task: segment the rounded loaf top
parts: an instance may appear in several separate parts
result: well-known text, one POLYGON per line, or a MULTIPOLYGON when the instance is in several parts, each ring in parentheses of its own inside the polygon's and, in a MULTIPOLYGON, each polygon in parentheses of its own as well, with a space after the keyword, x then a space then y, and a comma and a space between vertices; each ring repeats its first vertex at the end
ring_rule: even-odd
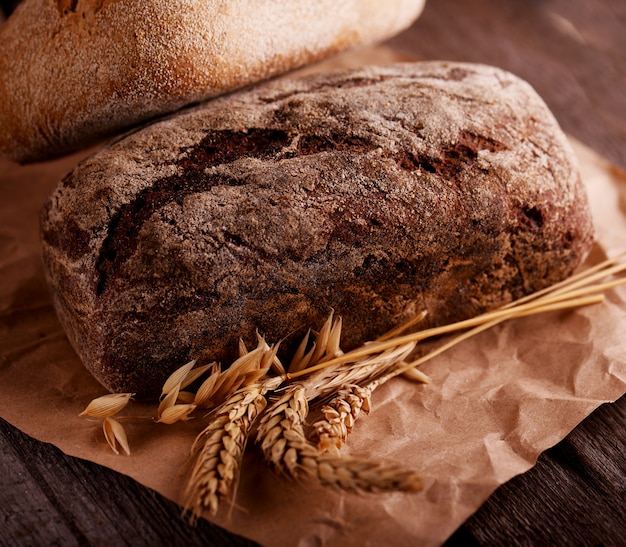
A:
POLYGON ((288 0, 75 0, 24 0, 0 30, 0 155, 21 162, 42 160, 88 146, 97 140, 181 107, 313 62, 353 46, 372 43, 388 38, 409 26, 422 10, 424 0, 288 0))
POLYGON ((236 354, 239 337, 253 344, 257 330, 273 343, 292 333, 282 345, 285 352, 299 340, 300 328, 319 328, 332 308, 344 319, 343 350, 370 340, 420 311, 428 310, 428 326, 458 320, 493 308, 565 278, 579 265, 591 246, 593 230, 585 193, 571 148, 548 109, 528 84, 497 68, 459 63, 427 62, 360 69, 267 83, 189 109, 116 140, 77 166, 56 188, 42 215, 42 244, 45 267, 58 315, 83 362, 107 388, 154 396, 169 373, 192 357, 228 363, 236 354))

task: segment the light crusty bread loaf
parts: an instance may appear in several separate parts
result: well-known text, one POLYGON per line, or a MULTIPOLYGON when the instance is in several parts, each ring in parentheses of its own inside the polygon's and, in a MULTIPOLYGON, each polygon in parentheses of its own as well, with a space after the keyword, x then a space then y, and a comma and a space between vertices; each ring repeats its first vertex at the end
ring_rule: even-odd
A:
POLYGON ((256 329, 273 343, 293 331, 282 347, 300 340, 300 327, 320 327, 332 308, 344 318, 344 351, 374 337, 425 308, 431 324, 461 319, 503 304, 569 276, 586 254, 592 242, 592 223, 571 147, 547 108, 529 85, 502 70, 478 65, 426 62, 335 73, 269 83, 194 107, 118 140, 78 165, 56 188, 42 215, 43 258, 58 315, 80 357, 100 381, 110 389, 155 396, 167 374, 193 357, 227 363, 235 356, 239 338, 254 344, 256 329))
POLYGON ((383 40, 408 27, 421 11, 424 0, 97 0, 24 0, 0 30, 0 155, 22 162, 44 159, 86 146, 98 139, 175 109, 310 63, 350 47, 383 40))

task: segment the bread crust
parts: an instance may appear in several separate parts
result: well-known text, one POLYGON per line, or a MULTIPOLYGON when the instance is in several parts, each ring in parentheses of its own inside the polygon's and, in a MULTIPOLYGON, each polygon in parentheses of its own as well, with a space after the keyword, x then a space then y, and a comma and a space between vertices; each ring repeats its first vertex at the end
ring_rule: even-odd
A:
POLYGON ((321 59, 350 47, 382 41, 408 27, 422 10, 424 0, 288 0, 108 0, 24 0, 0 30, 0 155, 21 162, 42 160, 82 148, 131 126, 187 105, 285 72, 321 59))
POLYGON ((288 349, 303 333, 299 328, 320 327, 332 307, 344 320, 344 351, 373 338, 425 308, 429 313, 427 326, 459 320, 496 307, 569 276, 591 247, 593 231, 587 200, 571 148, 548 109, 528 84, 501 70, 485 66, 442 62, 426 62, 365 69, 273 82, 211 101, 125 136, 80 164, 56 189, 42 214, 42 243, 44 263, 58 315, 80 357, 108 389, 155 396, 168 373, 191 358, 229 362, 235 355, 239 338, 254 344, 257 329, 272 343, 292 333, 282 346, 288 349))

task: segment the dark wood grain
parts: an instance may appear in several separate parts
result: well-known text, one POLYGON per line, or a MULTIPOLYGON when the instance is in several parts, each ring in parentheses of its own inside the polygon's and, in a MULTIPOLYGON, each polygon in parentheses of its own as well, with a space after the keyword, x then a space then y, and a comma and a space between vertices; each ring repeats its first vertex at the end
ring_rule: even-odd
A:
MULTIPOLYGON (((393 46, 425 59, 446 59, 488 63, 503 67, 528 80, 544 98, 566 131, 620 167, 626 170, 626 2, 619 0, 428 0, 425 12, 413 27, 390 42, 393 46)), ((254 545, 204 521, 196 529, 185 524, 176 505, 134 481, 97 465, 64 455, 51 445, 35 441, 0 419, 0 545, 254 545)), ((616 403, 604 405, 579 425, 566 439, 541 455, 535 468, 503 485, 447 542, 448 547, 459 545, 625 545, 626 529, 626 396, 616 403)), ((6 2, 1 5, 9 11, 16 2, 6 2)))
POLYGON ((201 521, 195 526, 190 526, 182 516, 179 506, 123 475, 87 461, 67 456, 54 446, 33 440, 0 418, 0 545, 110 545, 157 546, 226 545, 235 547, 252 546, 257 544, 231 534, 205 521, 201 521))

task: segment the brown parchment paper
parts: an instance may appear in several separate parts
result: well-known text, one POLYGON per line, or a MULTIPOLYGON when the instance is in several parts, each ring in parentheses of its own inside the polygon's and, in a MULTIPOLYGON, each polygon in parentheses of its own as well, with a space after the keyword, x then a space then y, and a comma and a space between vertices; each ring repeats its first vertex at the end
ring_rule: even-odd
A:
MULTIPOLYGON (((212 519, 221 526, 266 545, 440 545, 501 484, 531 467, 541 452, 557 443, 600 404, 618 399, 626 390, 626 289, 611 290, 603 304, 574 311, 553 313, 511 321, 469 340, 423 366, 423 370, 432 377, 431 385, 418 385, 402 379, 393 380, 374 393, 372 414, 360 419, 345 450, 350 453, 397 462, 420 470, 425 479, 425 490, 417 494, 354 495, 332 492, 315 486, 291 484, 275 476, 263 465, 253 447, 246 454, 235 510, 227 510, 212 519)), ((84 369, 68 343, 51 306, 40 263, 38 232, 39 209, 54 186, 88 151, 55 161, 26 167, 0 161, 0 416, 36 439, 52 443, 68 454, 100 463, 128 476, 180 503, 189 447, 203 426, 201 419, 169 426, 145 420, 125 421, 132 452, 130 457, 113 455, 104 442, 99 423, 77 417, 91 399, 105 392, 84 369)), ((597 241, 586 265, 591 265, 625 250, 626 240, 626 176, 589 149, 572 140, 589 194, 597 231, 597 241)), ((155 415, 155 408, 134 406, 133 413, 155 415)))

